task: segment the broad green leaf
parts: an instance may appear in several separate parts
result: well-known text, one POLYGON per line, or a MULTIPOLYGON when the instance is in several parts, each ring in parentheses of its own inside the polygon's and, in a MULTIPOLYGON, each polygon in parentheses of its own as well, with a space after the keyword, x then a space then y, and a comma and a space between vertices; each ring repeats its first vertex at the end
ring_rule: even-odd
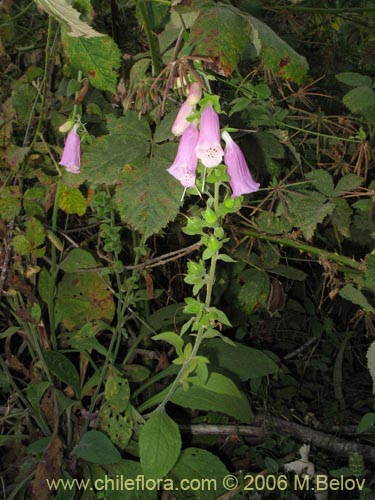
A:
POLYGON ((292 229, 293 225, 291 221, 287 219, 285 215, 278 216, 272 212, 263 211, 257 216, 255 220, 258 227, 256 228, 261 232, 265 232, 269 234, 284 234, 288 232, 292 229))
POLYGON ((160 341, 160 340, 168 343, 174 346, 178 355, 178 356, 182 356, 183 352, 184 342, 182 338, 174 332, 164 332, 151 337, 155 341, 160 341))
POLYGON ((58 204, 59 204, 59 208, 68 214, 75 214, 81 216, 85 214, 87 202, 81 191, 77 188, 72 188, 61 183, 60 188, 60 194, 58 204))
POLYGON ((311 179, 314 183, 316 190, 323 194, 327 197, 332 197, 334 190, 334 186, 332 176, 328 171, 322 169, 320 170, 314 170, 306 175, 306 179, 311 179))
POLYGON ((79 398, 80 388, 79 389, 80 382, 79 375, 74 365, 69 358, 60 352, 56 351, 43 351, 43 357, 45 362, 52 374, 56 376, 59 380, 72 387, 76 394, 79 398))
POLYGON ((50 385, 50 382, 46 381, 38 381, 28 385, 27 390, 27 396, 30 403, 35 413, 41 421, 44 417, 41 409, 40 402, 45 392, 50 385))
POLYGON ((164 144, 160 146, 154 145, 155 155, 151 158, 125 169, 122 173, 116 191, 116 200, 122 220, 143 234, 146 238, 158 232, 176 217, 181 203, 181 197, 183 190, 182 185, 166 171, 173 161, 176 151, 176 144, 164 144))
POLYGON ((45 230, 43 225, 38 219, 34 217, 30 217, 26 223, 26 236, 30 243, 32 248, 35 248, 43 244, 45 240, 45 230))
POLYGON ((301 270, 289 265, 281 264, 279 264, 272 268, 272 273, 274 273, 292 280, 299 281, 303 281, 307 278, 307 274, 301 270))
MULTIPOLYGON (((185 306, 185 303, 178 303, 176 304, 172 304, 157 310, 148 317, 148 321, 154 330, 159 331, 167 330, 169 327, 179 325, 183 323, 188 319, 187 315, 182 312, 185 306)), ((152 333, 148 327, 142 324, 141 326, 140 335, 146 335, 147 333, 151 334, 152 333)))
POLYGON ((133 429, 134 425, 131 416, 131 410, 130 406, 125 413, 116 411, 109 405, 105 405, 100 409, 99 418, 100 428, 107 433, 113 443, 117 446, 123 449, 127 446, 133 433, 133 429))
POLYGON ((189 41, 194 47, 194 52, 198 55, 212 57, 215 62, 217 71, 222 71, 228 77, 236 67, 240 59, 241 54, 249 42, 248 25, 246 18, 240 15, 238 10, 222 4, 218 4, 209 9, 203 9, 192 27, 189 41))
MULTIPOLYGON (((25 159, 30 151, 30 147, 21 147, 11 144, 9 146, 1 155, 11 169, 18 167, 25 159)), ((27 189, 24 195, 26 197, 29 192, 35 190, 44 193, 44 188, 41 186, 38 187, 27 189)), ((30 109, 24 109, 25 104, 24 102, 20 104, 20 112, 26 112, 30 113, 30 109)), ((27 119, 28 122, 29 116, 28 114, 27 119)), ((14 101, 13 103, 14 107, 15 105, 14 101)))
POLYGON ((102 37, 103 35, 97 32, 86 23, 80 20, 80 13, 76 10, 65 0, 35 0, 37 6, 64 24, 68 25, 70 30, 69 35, 73 37, 102 37))
POLYGON ((375 413, 368 413, 364 415, 363 416, 358 424, 356 429, 357 433, 361 433, 367 431, 375 422, 375 413))
POLYGON ((76 69, 82 71, 85 76, 89 79, 92 85, 100 90, 106 90, 115 93, 118 74, 116 70, 120 67, 121 61, 121 53, 118 47, 111 37, 104 35, 97 37, 88 38, 82 37, 72 37, 63 33, 62 39, 64 49, 71 64, 76 69))
MULTIPOLYGON (((375 313, 375 309, 371 305, 363 293, 352 285, 347 283, 339 292, 340 296, 349 301, 355 304, 360 306, 365 312, 370 312, 375 313)), ((375 347, 374 350, 375 352, 375 347)))
POLYGON ((142 427, 140 433, 139 438, 140 460, 145 476, 152 478, 163 478, 172 468, 176 462, 181 450, 181 437, 177 424, 162 410, 153 415, 142 427))
POLYGON ((12 244, 14 251, 20 255, 28 255, 31 251, 31 245, 29 241, 25 235, 24 234, 20 234, 15 236, 12 241, 12 244))
POLYGON ((123 478, 133 484, 135 488, 124 490, 120 485, 118 488, 115 482, 113 489, 111 484, 109 481, 106 490, 106 495, 109 500, 158 500, 158 493, 157 489, 151 489, 136 487, 138 479, 143 477, 143 473, 141 465, 138 461, 126 460, 122 460, 114 464, 105 466, 108 477, 113 478, 123 478))
POLYGON ((237 387, 232 380, 219 373, 213 372, 209 376, 205 385, 201 386, 191 385, 186 392, 182 387, 178 388, 172 398, 172 402, 186 408, 198 409, 208 411, 217 411, 229 415, 242 422, 249 423, 253 417, 249 403, 246 397, 237 387))
POLYGON ((375 341, 373 341, 368 349, 366 357, 367 357, 367 364, 373 383, 373 394, 375 394, 375 341))
POLYGON ((12 93, 12 104, 16 112, 18 120, 21 125, 27 125, 30 119, 30 113, 33 108, 33 104, 37 95, 36 89, 32 85, 24 83, 26 84, 20 84, 15 87, 12 93))
POLYGON ((151 132, 149 127, 145 118, 138 119, 136 113, 132 112, 127 112, 125 116, 117 119, 110 115, 107 121, 107 125, 110 135, 101 136, 95 139, 92 145, 88 147, 82 158, 82 165, 81 174, 82 178, 96 184, 114 184, 119 178, 122 171, 130 170, 134 167, 132 165, 135 161, 136 164, 146 162, 150 146, 151 132))
POLYGON ((343 98, 343 103, 348 107, 351 112, 361 114, 367 120, 371 123, 375 123, 375 93, 373 89, 366 86, 360 86, 362 87, 357 87, 349 91, 343 98))
POLYGON ((80 248, 75 248, 71 250, 67 256, 60 265, 60 267, 64 272, 73 273, 80 269, 91 268, 95 268, 97 265, 96 261, 93 255, 89 252, 80 248))
POLYGON ((267 67, 279 75, 292 80, 297 83, 301 83, 309 67, 305 57, 300 55, 277 35, 274 31, 261 21, 252 16, 248 16, 248 21, 251 28, 251 41, 266 67, 267 67))
POLYGON ((44 302, 49 303, 51 299, 51 293, 50 293, 52 282, 52 278, 50 274, 47 270, 46 268, 42 268, 42 269, 39 275, 38 286, 38 291, 40 296, 44 302))
POLYGON ((374 291, 375 291, 375 255, 369 255, 366 257, 365 264, 365 282, 366 286, 374 291))
POLYGON ((8 222, 14 219, 19 213, 21 209, 21 199, 20 190, 18 186, 4 186, 0 192, 0 217, 3 221, 8 222))
POLYGON ((180 484, 182 480, 187 480, 186 484, 194 485, 201 481, 201 484, 208 479, 211 480, 213 485, 215 481, 217 488, 202 488, 185 490, 184 492, 176 491, 178 498, 187 498, 197 500, 213 500, 217 498, 226 491, 222 485, 224 477, 228 476, 228 470, 216 455, 206 450, 192 447, 183 450, 175 466, 168 476, 174 479, 175 484, 180 484))
POLYGON ((52 438, 51 436, 47 436, 32 442, 27 448, 27 453, 30 454, 43 454, 45 450, 46 450, 50 443, 52 438))
POLYGON ((56 310, 56 320, 61 321, 65 327, 69 330, 80 328, 91 321, 96 320, 103 320, 109 323, 112 321, 115 311, 113 297, 105 282, 98 274, 93 272, 81 273, 66 273, 59 284, 57 289, 56 310))
POLYGON ((229 345, 218 339, 212 339, 202 351, 202 354, 206 356, 210 359, 210 364, 214 369, 222 368, 234 374, 242 381, 246 381, 250 379, 257 378, 277 373, 280 370, 278 366, 267 354, 260 350, 252 348, 236 342, 234 342, 234 346, 229 345))
POLYGON ((101 432, 96 430, 92 430, 85 433, 78 444, 74 448, 72 453, 78 457, 90 462, 98 464, 112 464, 121 460, 121 455, 111 442, 107 436, 101 432))
POLYGON ((352 211, 346 199, 340 198, 335 198, 334 201, 335 208, 331 216, 331 220, 333 224, 342 235, 346 237, 350 237, 350 225, 351 221, 352 211))
POLYGON ((363 182, 363 178, 358 176, 354 174, 349 174, 344 176, 338 181, 338 182, 333 192, 334 197, 335 196, 339 196, 346 193, 354 190, 358 188, 363 182))
MULTIPOLYGON (((90 323, 86 323, 80 330, 72 332, 67 335, 67 339, 69 346, 80 351, 88 351, 95 350, 104 356, 109 355, 106 348, 97 340, 96 335, 99 330, 97 325, 90 323)), ((87 312, 86 308, 84 312, 87 312)))
POLYGON ((105 398, 108 403, 115 411, 120 412, 124 411, 127 407, 129 405, 130 391, 128 380, 120 375, 119 371, 112 369, 109 374, 106 381, 104 394, 105 398))
POLYGON ((336 74, 335 77, 337 80, 351 87, 359 87, 364 86, 371 87, 372 83, 372 79, 368 76, 353 72, 341 72, 343 73, 336 74))

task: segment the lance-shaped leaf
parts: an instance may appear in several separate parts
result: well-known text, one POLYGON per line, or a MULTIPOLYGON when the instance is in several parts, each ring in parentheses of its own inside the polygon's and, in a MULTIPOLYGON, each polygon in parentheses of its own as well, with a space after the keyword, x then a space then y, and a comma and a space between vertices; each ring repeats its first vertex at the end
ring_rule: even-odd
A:
POLYGON ((35 0, 38 7, 64 24, 68 25, 70 30, 68 34, 74 37, 100 37, 104 35, 96 31, 85 22, 80 20, 80 13, 75 9, 65 0, 35 0))

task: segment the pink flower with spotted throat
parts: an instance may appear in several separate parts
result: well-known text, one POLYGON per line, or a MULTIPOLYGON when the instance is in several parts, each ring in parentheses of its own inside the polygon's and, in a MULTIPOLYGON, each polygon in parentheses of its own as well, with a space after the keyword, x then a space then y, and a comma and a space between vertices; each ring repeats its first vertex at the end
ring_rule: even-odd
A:
POLYGON ((61 160, 59 164, 65 167, 66 171, 77 174, 80 172, 80 137, 77 132, 78 124, 75 124, 71 130, 67 135, 63 152, 61 160))
POLYGON ((180 136, 186 130, 190 123, 187 119, 195 108, 201 97, 201 86, 197 83, 192 83, 187 97, 185 101, 181 106, 172 127, 172 133, 176 136, 180 136))
POLYGON ((197 123, 191 122, 184 132, 180 140, 176 157, 172 165, 167 170, 172 176, 179 180, 184 188, 190 188, 195 186, 195 179, 198 160, 195 152, 195 148, 198 140, 198 132, 196 124, 197 123))
POLYGON ((224 131, 222 137, 226 144, 224 155, 224 161, 227 167, 227 171, 230 178, 229 182, 232 190, 232 198, 240 196, 244 194, 255 192, 259 189, 260 184, 255 182, 252 177, 245 158, 239 146, 232 139, 228 132, 224 131))
POLYGON ((197 146, 196 147, 196 154, 204 166, 210 168, 218 166, 222 161, 224 152, 220 143, 220 128, 218 115, 211 105, 209 103, 204 109, 201 116, 199 137, 197 146))

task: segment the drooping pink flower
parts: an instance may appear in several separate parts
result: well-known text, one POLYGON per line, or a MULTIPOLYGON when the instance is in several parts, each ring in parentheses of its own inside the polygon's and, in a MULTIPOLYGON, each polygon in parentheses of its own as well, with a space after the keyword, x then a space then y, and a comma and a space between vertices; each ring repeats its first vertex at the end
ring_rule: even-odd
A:
POLYGON ((201 97, 201 86, 197 83, 192 83, 187 97, 184 103, 182 104, 172 127, 172 133, 176 136, 182 135, 190 123, 187 119, 194 109, 196 105, 199 101, 201 97))
POLYGON ((78 124, 75 124, 71 130, 67 135, 63 152, 61 160, 59 164, 65 167, 68 172, 78 174, 80 171, 80 137, 77 132, 78 124))
POLYGON ((226 146, 224 154, 224 161, 227 167, 227 171, 230 178, 229 182, 232 190, 232 198, 240 196, 244 194, 255 192, 259 189, 260 184, 255 182, 252 177, 245 158, 239 146, 232 139, 228 132, 224 131, 221 136, 226 143, 226 146))
POLYGON ((181 137, 176 157, 172 165, 167 170, 172 176, 179 180, 183 187, 188 188, 194 187, 195 183, 195 178, 198 159, 195 152, 195 148, 198 140, 198 132, 196 124, 191 122, 181 137))
POLYGON ((204 109, 201 116, 199 137, 196 152, 197 156, 201 161, 205 167, 215 167, 220 164, 224 153, 220 143, 220 128, 218 115, 209 103, 204 109))

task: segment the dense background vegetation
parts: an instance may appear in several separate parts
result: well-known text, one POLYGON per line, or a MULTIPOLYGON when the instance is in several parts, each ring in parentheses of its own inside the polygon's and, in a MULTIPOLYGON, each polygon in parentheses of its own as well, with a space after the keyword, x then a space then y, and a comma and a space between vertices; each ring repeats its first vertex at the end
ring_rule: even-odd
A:
POLYGON ((4 498, 17 499, 218 498, 374 498, 374 467, 375 301, 374 209, 375 191, 375 8, 371 1, 153 0, 1 1, 0 256, 0 396, 1 491, 4 498), (167 172, 179 146, 170 129, 191 81, 198 81, 206 93, 220 97, 220 120, 242 148, 260 191, 231 199, 224 168, 211 170, 201 196, 194 188, 187 191, 167 172), (217 478, 216 491, 97 491, 78 488, 50 492, 46 479, 99 479, 106 474, 131 478, 217 478), (310 474, 364 480, 363 491, 295 491, 292 478, 304 469, 310 474), (81 172, 69 173, 59 163, 71 118, 78 122, 82 145, 81 172), (250 475, 288 479, 258 493, 246 490, 250 475), (234 491, 225 491, 221 479, 231 472, 239 481, 234 491), (310 442, 310 451, 301 466, 299 448, 310 442))

